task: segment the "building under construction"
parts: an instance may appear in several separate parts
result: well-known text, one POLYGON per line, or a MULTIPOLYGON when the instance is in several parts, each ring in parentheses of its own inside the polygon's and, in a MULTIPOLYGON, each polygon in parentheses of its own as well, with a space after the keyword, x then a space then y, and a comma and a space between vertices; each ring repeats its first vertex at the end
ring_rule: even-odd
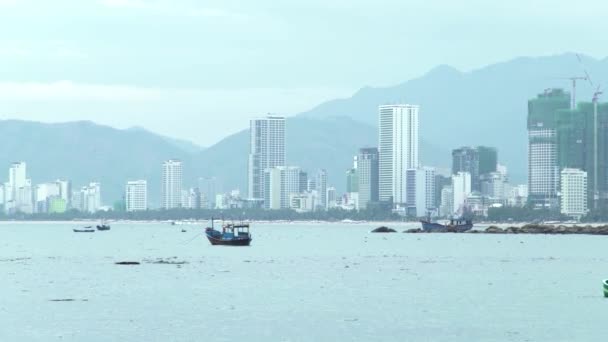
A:
POLYGON ((529 168, 528 178, 529 184, 529 201, 536 207, 557 208, 557 197, 560 188, 559 179, 559 172, 566 168, 579 169, 587 172, 588 176, 587 189, 589 207, 608 208, 608 104, 592 102, 579 102, 574 110, 570 108, 570 94, 560 89, 553 89, 542 94, 528 102, 529 168))

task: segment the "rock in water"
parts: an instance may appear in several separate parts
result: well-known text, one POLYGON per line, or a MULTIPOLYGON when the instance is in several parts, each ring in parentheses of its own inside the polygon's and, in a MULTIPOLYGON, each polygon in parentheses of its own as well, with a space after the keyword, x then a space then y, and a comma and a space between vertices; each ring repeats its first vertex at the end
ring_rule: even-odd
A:
POLYGON ((380 227, 373 230, 372 229, 372 233, 396 233, 396 230, 383 226, 380 227))

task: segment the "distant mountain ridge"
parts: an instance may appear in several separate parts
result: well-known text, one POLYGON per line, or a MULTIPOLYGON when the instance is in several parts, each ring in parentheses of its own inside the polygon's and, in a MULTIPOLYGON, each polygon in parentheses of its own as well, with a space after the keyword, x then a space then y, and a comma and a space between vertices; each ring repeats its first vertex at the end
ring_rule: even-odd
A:
MULTIPOLYGON (((446 65, 438 66, 421 77, 390 87, 374 88, 364 87, 349 98, 329 101, 299 115, 308 118, 325 118, 335 116, 345 116, 377 127, 377 106, 383 104, 403 102, 420 105, 420 137, 442 149, 448 151, 463 145, 486 145, 498 147, 499 161, 509 167, 512 178, 519 182, 525 182, 527 162, 527 134, 526 130, 527 100, 551 87, 560 87, 570 91, 570 81, 563 78, 584 74, 584 68, 588 71, 595 85, 601 84, 608 85, 608 57, 600 60, 581 55, 582 63, 578 62, 577 54, 568 53, 559 55, 540 57, 522 57, 464 73, 446 65)), ((577 89, 577 101, 590 101, 594 88, 587 82, 579 81, 577 89)), ((450 163, 449 154, 442 164, 450 163)))

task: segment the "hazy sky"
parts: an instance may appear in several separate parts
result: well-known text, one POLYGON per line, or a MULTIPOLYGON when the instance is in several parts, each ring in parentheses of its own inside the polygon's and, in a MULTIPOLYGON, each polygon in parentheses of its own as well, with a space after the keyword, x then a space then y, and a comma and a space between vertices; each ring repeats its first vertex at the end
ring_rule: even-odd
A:
POLYGON ((210 145, 226 135, 247 127, 249 118, 270 112, 292 116, 328 99, 348 96, 359 87, 392 85, 420 75, 438 64, 449 64, 465 71, 518 56, 533 56, 575 51, 599 58, 605 57, 605 42, 607 3, 603 1, 514 0, 508 1, 471 0, 465 1, 397 0, 313 0, 299 1, 257 0, 215 0, 211 1, 177 0, 0 0, 0 119, 15 118, 47 121, 90 120, 122 128, 138 125, 163 134, 188 139, 203 145, 210 145))

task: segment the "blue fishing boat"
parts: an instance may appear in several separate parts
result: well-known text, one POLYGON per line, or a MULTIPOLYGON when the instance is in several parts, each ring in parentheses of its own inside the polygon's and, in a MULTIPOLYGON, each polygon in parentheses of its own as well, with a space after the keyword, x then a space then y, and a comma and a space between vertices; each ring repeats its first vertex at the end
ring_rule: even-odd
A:
POLYGON ((468 219, 460 218, 453 218, 444 224, 433 222, 428 218, 425 220, 421 220, 422 228, 424 231, 433 232, 464 232, 469 230, 473 228, 473 224, 472 220, 468 219))
POLYGON ((252 239, 249 230, 249 223, 241 223, 237 224, 233 223, 223 224, 221 231, 214 229, 214 221, 212 218, 211 223, 211 227, 206 228, 205 231, 207 238, 212 245, 241 246, 249 246, 252 239))

